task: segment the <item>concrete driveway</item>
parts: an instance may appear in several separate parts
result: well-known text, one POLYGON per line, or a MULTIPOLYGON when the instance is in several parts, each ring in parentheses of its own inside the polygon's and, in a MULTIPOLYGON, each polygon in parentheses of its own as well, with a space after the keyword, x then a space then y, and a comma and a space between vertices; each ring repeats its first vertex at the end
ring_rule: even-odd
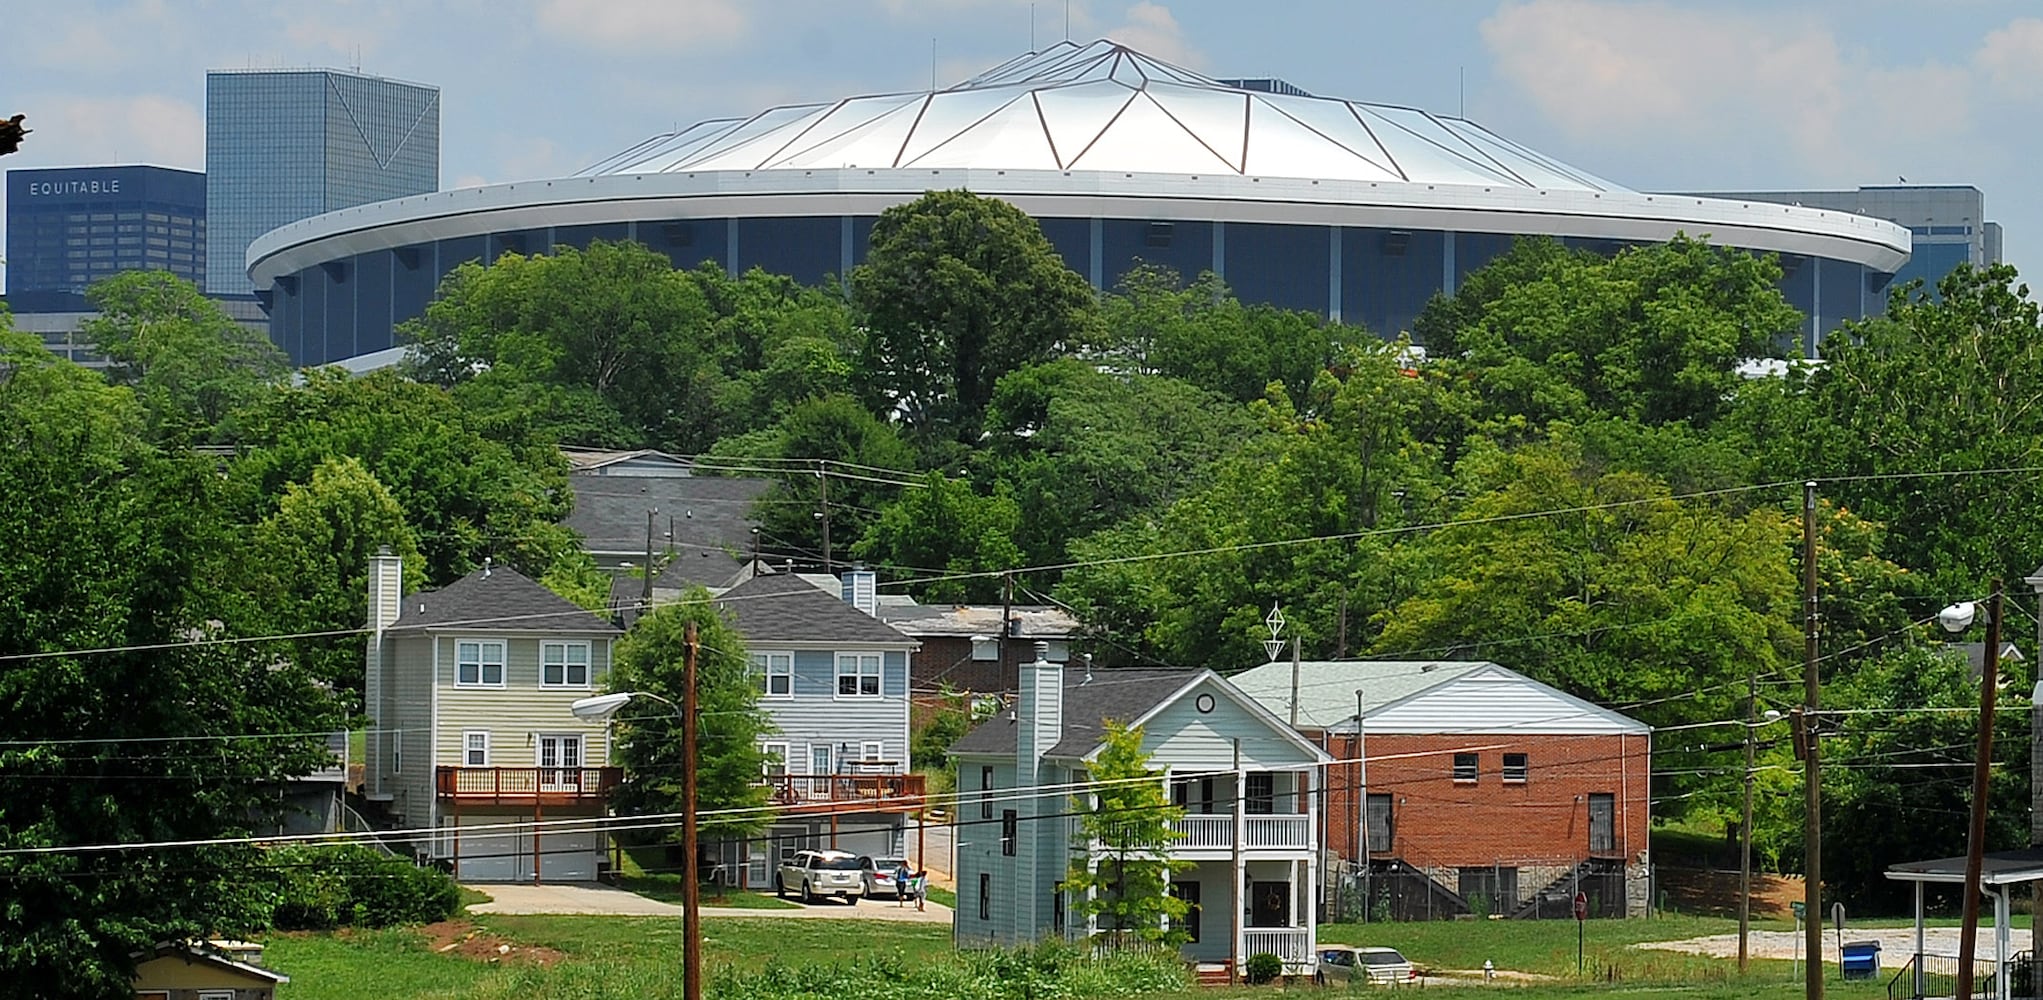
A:
MULTIPOLYGON (((681 916, 682 906, 652 899, 614 887, 591 883, 553 883, 549 884, 486 884, 469 887, 492 896, 492 902, 470 906, 471 913, 487 914, 536 915, 681 916)), ((892 900, 876 900, 853 905, 840 902, 826 902, 811 906, 797 904, 797 909, 759 909, 705 906, 700 909, 704 917, 716 917, 866 920, 950 924, 952 915, 950 908, 928 901, 924 910, 898 906, 892 900)))

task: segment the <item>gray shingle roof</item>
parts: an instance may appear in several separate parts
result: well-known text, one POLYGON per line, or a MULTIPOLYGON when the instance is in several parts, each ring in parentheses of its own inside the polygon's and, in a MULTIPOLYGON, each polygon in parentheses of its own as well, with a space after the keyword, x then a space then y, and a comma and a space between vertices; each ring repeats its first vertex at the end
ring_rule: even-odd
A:
MULTIPOLYGON (((1086 683, 1084 669, 1066 666, 1064 680, 1064 714, 1061 738, 1047 753, 1051 756, 1082 758, 1101 742, 1108 719, 1125 723, 1144 716, 1204 672, 1196 669, 1094 668, 1092 683, 1086 683)), ((973 729, 951 746, 951 753, 1012 756, 1016 750, 1016 724, 1009 711, 1004 710, 973 729)))
POLYGON ((512 569, 498 567, 475 571, 436 591, 419 592, 405 596, 394 628, 463 627, 510 632, 574 631, 619 633, 615 624, 575 605, 512 569))
MULTIPOLYGON (((1299 664, 1299 725, 1306 728, 1336 727, 1352 722, 1355 710, 1355 691, 1361 688, 1372 711, 1476 670, 1494 665, 1487 661, 1305 661, 1299 664)), ((1287 717, 1293 666, 1286 660, 1269 663, 1229 676, 1228 680, 1238 689, 1282 717, 1287 717)))
POLYGON ((616 476, 579 473, 568 476, 575 502, 564 524, 582 535, 589 552, 626 554, 641 553, 645 546, 647 509, 657 509, 654 524, 656 550, 665 550, 671 518, 677 564, 705 562, 701 554, 707 551, 720 566, 734 561, 725 552, 748 558, 752 547, 751 504, 772 485, 761 479, 690 476, 616 476))
POLYGON ((915 640, 792 574, 770 574, 755 577, 725 592, 717 600, 718 607, 728 612, 748 644, 783 642, 823 642, 912 646, 915 640))

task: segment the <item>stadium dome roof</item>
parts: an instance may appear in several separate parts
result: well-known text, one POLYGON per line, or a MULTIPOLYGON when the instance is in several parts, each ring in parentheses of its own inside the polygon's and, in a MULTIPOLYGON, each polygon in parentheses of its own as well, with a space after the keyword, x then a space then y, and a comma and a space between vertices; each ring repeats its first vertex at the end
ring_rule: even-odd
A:
POLYGON ((783 106, 746 118, 714 119, 646 140, 583 171, 581 176, 687 172, 866 168, 985 169, 1210 174, 1620 193, 1630 191, 1496 135, 1471 121, 1400 107, 1305 95, 1282 85, 1263 91, 1209 78, 1104 39, 1084 45, 1066 42, 1015 59, 945 90, 848 98, 834 102, 783 106))

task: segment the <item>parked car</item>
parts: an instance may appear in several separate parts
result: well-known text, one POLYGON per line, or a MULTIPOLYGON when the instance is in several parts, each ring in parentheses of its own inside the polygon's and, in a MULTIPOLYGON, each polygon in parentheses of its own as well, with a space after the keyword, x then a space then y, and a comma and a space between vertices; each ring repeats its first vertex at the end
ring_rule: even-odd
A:
POLYGON ((1419 979, 1418 970, 1396 949, 1385 947, 1341 947, 1322 947, 1319 952, 1319 979, 1327 984, 1361 982, 1373 984, 1402 985, 1419 979))
POLYGON ((777 895, 784 897, 791 891, 798 891, 804 903, 813 903, 820 897, 839 895, 849 903, 856 904, 863 893, 860 858, 847 852, 824 850, 805 850, 797 853, 777 870, 775 885, 777 895))
POLYGON ((906 859, 898 857, 865 857, 860 859, 862 872, 863 892, 866 897, 890 896, 896 900, 902 899, 907 887, 896 884, 895 875, 897 871, 907 867, 906 859))

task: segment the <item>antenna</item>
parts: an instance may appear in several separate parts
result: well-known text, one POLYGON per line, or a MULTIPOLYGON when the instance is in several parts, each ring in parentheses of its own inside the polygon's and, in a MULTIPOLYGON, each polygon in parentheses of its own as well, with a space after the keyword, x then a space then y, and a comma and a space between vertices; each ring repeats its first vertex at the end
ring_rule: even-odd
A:
POLYGON ((1064 7, 1065 20, 1064 31, 1064 39, 1067 43, 1071 40, 1070 17, 1070 0, 1065 0, 1064 7))
POLYGON ((1036 4, 1030 3, 1030 39, 1029 52, 1034 55, 1036 51, 1036 4))
POLYGON ((932 36, 931 47, 931 66, 930 89, 933 94, 937 88, 937 38, 932 36))

